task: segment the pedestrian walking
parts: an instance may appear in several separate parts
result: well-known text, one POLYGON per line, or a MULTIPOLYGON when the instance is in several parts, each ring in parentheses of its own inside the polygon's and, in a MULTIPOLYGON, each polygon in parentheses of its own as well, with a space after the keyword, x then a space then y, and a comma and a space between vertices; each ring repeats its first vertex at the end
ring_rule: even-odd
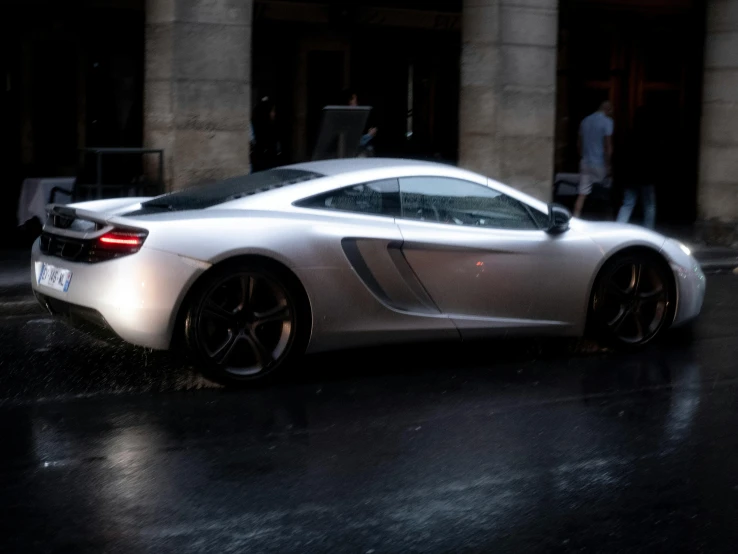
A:
POLYGON ((650 229, 654 229, 656 216, 655 170, 654 155, 653 149, 658 139, 655 127, 652 123, 645 106, 637 108, 634 120, 633 136, 626 148, 626 173, 624 181, 626 185, 623 202, 616 218, 616 222, 628 223, 639 198, 641 199, 644 218, 643 222, 644 226, 650 229))
POLYGON ((582 120, 579 131, 578 144, 580 156, 580 178, 578 194, 574 209, 574 217, 580 217, 587 197, 591 192, 594 184, 603 182, 611 172, 612 149, 612 138, 614 127, 612 116, 612 107, 609 101, 605 101, 600 105, 599 109, 582 120))

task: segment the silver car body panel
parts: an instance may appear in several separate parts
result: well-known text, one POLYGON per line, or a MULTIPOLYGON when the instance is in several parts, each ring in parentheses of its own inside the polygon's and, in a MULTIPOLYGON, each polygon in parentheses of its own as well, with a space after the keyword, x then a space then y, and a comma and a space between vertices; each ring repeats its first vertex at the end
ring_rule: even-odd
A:
MULTIPOLYGON (((313 320, 308 351, 315 352, 345 347, 420 340, 458 339, 520 334, 581 336, 585 327, 592 286, 602 264, 621 249, 638 246, 662 253, 673 269, 678 290, 675 325, 690 320, 698 315, 704 295, 704 277, 696 261, 677 243, 651 231, 631 225, 592 223, 572 218, 569 231, 555 236, 540 230, 510 231, 298 207, 293 202, 344 186, 407 176, 448 176, 492 187, 545 214, 548 205, 495 181, 448 165, 402 160, 363 159, 319 162, 290 166, 322 173, 323 177, 241 198, 204 209, 127 217, 122 215, 140 207, 141 198, 126 198, 73 204, 79 215, 104 222, 108 227, 124 225, 146 229, 149 233, 140 253, 96 264, 76 264, 42 255, 37 241, 32 250, 32 275, 34 291, 100 312, 117 335, 132 343, 161 350, 170 347, 178 315, 191 285, 213 265, 237 256, 264 256, 284 265, 298 277, 308 296, 313 320), (37 272, 43 262, 73 270, 73 279, 67 294, 37 284, 37 272)), ((57 234, 82 235, 46 225, 45 229, 57 234)))

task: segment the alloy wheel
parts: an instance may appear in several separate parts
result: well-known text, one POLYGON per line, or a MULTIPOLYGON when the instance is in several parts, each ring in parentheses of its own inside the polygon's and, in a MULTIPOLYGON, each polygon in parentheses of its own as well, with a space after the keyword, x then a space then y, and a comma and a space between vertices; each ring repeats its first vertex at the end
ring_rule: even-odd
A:
POLYGON ((594 308, 599 320, 606 328, 612 337, 623 343, 634 345, 647 343, 657 335, 666 322, 669 310, 670 294, 669 284, 663 272, 656 265, 640 259, 626 259, 617 264, 603 282, 595 299, 594 308))
POLYGON ((266 276, 255 273, 240 273, 225 278, 214 285, 205 295, 196 319, 197 333, 202 352, 211 363, 234 377, 254 377, 266 372, 278 364, 288 351, 292 341, 295 325, 295 310, 289 294, 282 286, 266 276))

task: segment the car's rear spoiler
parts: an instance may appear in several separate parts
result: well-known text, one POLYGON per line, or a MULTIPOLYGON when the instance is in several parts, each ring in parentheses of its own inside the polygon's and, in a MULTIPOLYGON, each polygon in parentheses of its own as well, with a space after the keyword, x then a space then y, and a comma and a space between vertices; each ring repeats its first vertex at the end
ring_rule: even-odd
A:
POLYGON ((49 217, 57 217, 71 220, 80 219, 105 224, 113 215, 102 212, 87 210, 79 208, 75 208, 60 204, 50 204, 46 206, 46 211, 49 217))
MULTIPOLYGON (((44 230, 53 232, 55 234, 84 238, 102 233, 105 228, 114 225, 111 221, 120 217, 114 214, 57 204, 49 204, 46 208, 48 216, 47 220, 44 224, 44 230), (91 228, 83 230, 70 228, 75 221, 82 221, 94 224, 91 228)), ((115 222, 115 227, 126 227, 115 222)))

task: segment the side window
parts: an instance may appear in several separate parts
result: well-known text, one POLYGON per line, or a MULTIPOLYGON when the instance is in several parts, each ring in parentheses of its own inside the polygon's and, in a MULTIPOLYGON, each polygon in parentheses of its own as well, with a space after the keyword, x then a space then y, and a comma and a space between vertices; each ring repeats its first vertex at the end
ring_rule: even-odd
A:
POLYGON ((334 210, 367 214, 399 217, 400 211, 399 185, 396 179, 384 180, 350 186, 334 190, 296 202, 295 205, 302 207, 327 210, 334 210))
POLYGON ((506 229, 539 229, 539 226, 523 203, 491 188, 466 181, 440 177, 413 177, 400 179, 403 218, 450 224, 506 229))

